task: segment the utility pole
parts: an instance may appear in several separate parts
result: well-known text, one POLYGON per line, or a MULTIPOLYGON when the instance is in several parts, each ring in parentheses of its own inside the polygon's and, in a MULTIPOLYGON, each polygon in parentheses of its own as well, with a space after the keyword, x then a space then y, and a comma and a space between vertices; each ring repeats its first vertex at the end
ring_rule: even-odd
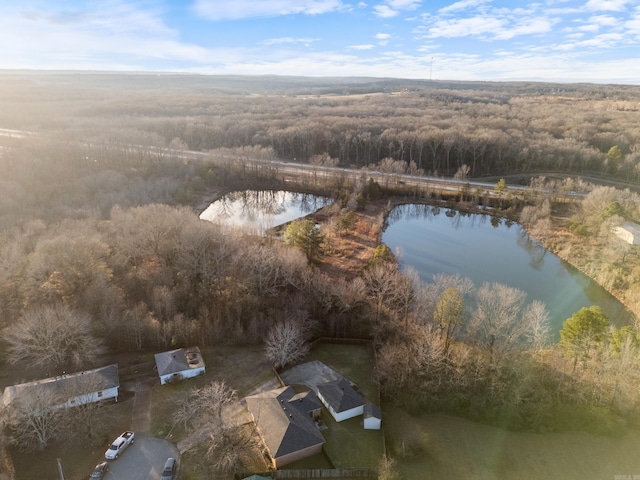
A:
POLYGON ((433 63, 434 58, 432 55, 431 59, 430 72, 429 81, 433 80, 432 79, 432 75, 433 63))

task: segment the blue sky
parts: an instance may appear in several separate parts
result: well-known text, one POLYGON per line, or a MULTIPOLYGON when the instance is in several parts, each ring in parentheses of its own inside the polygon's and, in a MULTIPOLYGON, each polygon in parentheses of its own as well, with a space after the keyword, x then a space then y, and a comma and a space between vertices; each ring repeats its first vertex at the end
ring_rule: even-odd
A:
POLYGON ((452 1, 440 0, 215 0, 0 0, 0 68, 194 72, 206 74, 263 74, 329 76, 365 76, 457 80, 527 80, 640 84, 640 0, 541 0, 537 1, 469 0, 452 1))

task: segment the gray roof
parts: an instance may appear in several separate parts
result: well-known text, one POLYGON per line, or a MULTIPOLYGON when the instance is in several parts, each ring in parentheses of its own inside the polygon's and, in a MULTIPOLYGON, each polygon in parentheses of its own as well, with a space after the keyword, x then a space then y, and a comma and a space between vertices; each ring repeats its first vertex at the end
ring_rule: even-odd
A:
POLYGON ((350 382, 343 378, 322 384, 317 385, 318 392, 333 409, 337 413, 347 411, 365 404, 364 398, 357 392, 353 388, 350 382))
POLYGON ((381 411, 379 407, 371 403, 366 403, 363 410, 364 418, 376 418, 381 419, 381 411))
POLYGON ((6 388, 3 394, 3 404, 6 406, 17 398, 37 389, 45 389, 53 392, 60 400, 63 403, 72 398, 104 390, 115 387, 119 387, 119 376, 117 363, 107 366, 85 371, 63 375, 12 386, 6 388))
POLYGON ((295 394, 290 386, 246 397, 247 407, 254 417, 263 438, 273 458, 278 458, 307 448, 325 443, 324 438, 309 415, 309 411, 305 410, 307 406, 315 404, 320 405, 312 392, 308 392, 304 397, 295 394))
POLYGON ((203 367, 204 364, 198 347, 192 347, 187 349, 180 349, 159 353, 154 355, 158 373, 161 376, 177 373, 194 368, 203 367))

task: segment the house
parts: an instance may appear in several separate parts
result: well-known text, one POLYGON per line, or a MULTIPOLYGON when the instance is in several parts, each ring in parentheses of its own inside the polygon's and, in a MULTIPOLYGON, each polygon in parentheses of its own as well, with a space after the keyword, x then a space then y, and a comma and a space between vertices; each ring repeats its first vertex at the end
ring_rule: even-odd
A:
POLYGON ((356 391, 348 380, 343 378, 317 385, 317 394, 318 398, 326 407, 337 422, 339 422, 363 414, 365 402, 363 397, 356 391))
POLYGON ((188 378, 196 377, 205 373, 205 365, 202 356, 198 347, 191 347, 186 349, 179 349, 155 354, 155 359, 157 371, 162 385, 171 382, 188 378))
POLYGON ((364 407, 363 411, 364 423, 364 429, 372 429, 379 430, 381 427, 381 411, 379 407, 371 403, 367 403, 364 407))
POLYGON ((288 386, 254 395, 245 398, 248 409, 257 427, 258 432, 267 448, 274 468, 278 468, 293 462, 322 452, 322 446, 325 441, 314 420, 319 417, 322 406, 313 392, 295 393, 292 387, 288 386))
POLYGON ((52 407, 57 408, 67 408, 113 398, 117 401, 119 388, 119 375, 117 363, 94 369, 30 382, 11 386, 5 388, 0 404, 5 407, 24 396, 32 395, 43 390, 53 394, 52 397, 59 401, 52 407))
POLYGON ((614 231, 615 235, 631 245, 640 245, 640 225, 632 222, 626 222, 621 225, 615 228, 614 231))

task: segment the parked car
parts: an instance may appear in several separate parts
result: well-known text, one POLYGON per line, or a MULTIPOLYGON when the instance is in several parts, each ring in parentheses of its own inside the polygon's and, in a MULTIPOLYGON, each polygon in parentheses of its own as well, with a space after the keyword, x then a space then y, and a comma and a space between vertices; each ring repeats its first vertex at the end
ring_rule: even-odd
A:
POLYGON ((161 476, 161 480, 173 480, 175 476, 177 466, 174 458, 169 457, 165 463, 161 476))
POLYGON ((98 464, 94 469, 92 473, 89 478, 93 480, 95 480, 102 479, 105 474, 105 473, 109 471, 109 466, 107 462, 106 461, 98 464))
POLYGON ((111 444, 109 448, 105 453, 105 458, 108 460, 117 459, 120 455, 127 447, 135 442, 135 437, 134 432, 129 431, 125 431, 111 444))

